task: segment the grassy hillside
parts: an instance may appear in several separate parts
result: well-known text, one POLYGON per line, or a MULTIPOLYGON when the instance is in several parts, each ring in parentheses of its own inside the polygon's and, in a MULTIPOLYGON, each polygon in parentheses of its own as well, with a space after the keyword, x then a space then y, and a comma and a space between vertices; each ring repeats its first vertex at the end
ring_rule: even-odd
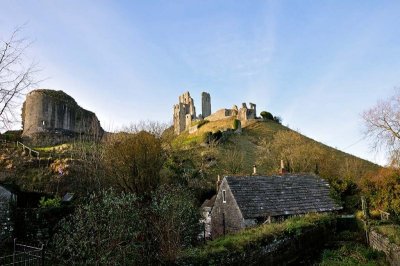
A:
MULTIPOLYGON (((227 162, 225 160, 234 152, 244 155, 243 162, 244 173, 251 173, 253 165, 259 161, 258 152, 263 145, 274 140, 274 135, 280 131, 294 131, 282 125, 272 121, 251 121, 243 127, 242 134, 233 134, 223 143, 210 147, 206 147, 202 144, 205 132, 214 132, 218 130, 223 130, 227 128, 232 128, 233 122, 233 118, 220 121, 210 122, 202 126, 196 133, 192 134, 185 132, 175 138, 172 143, 173 148, 191 155, 197 161, 203 161, 210 152, 214 155, 218 161, 213 170, 222 174, 229 173, 228 169, 223 169, 227 162)), ((373 163, 336 149, 300 134, 301 138, 307 140, 321 148, 325 153, 340 160, 350 160, 357 163, 357 167, 361 167, 366 169, 375 170, 381 167, 373 163)), ((268 170, 262 165, 257 164, 257 171, 261 174, 268 174, 268 170)), ((276 161, 276 168, 279 168, 280 162, 276 161)))

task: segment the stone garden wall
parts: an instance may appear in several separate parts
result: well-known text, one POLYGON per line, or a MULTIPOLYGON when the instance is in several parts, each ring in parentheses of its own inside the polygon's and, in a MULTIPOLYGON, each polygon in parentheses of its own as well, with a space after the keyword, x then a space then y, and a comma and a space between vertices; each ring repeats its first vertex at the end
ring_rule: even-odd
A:
POLYGON ((377 232, 373 230, 372 229, 369 233, 369 245, 374 249, 379 251, 383 251, 386 255, 390 265, 396 265, 396 266, 400 265, 400 248, 399 246, 395 244, 390 242, 390 241, 386 236, 382 235, 377 232))

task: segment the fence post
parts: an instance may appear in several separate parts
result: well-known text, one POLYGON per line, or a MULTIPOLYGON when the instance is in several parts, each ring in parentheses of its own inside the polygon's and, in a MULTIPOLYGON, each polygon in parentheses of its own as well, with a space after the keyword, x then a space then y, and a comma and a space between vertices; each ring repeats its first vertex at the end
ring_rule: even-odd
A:
POLYGON ((14 238, 14 242, 13 257, 13 266, 15 264, 15 260, 16 246, 16 242, 17 238, 14 238))
POLYGON ((41 255, 42 259, 41 257, 42 263, 41 262, 42 266, 46 265, 45 264, 45 253, 44 244, 42 244, 42 248, 41 255))

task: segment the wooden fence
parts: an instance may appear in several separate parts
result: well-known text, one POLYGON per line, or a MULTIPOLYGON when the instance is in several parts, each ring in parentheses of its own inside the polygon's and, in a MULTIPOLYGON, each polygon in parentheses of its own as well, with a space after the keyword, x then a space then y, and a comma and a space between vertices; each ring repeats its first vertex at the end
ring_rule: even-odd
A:
POLYGON ((0 258, 0 265, 26 265, 41 266, 45 265, 45 260, 44 245, 42 244, 38 247, 33 246, 20 243, 17 242, 17 239, 14 239, 14 249, 13 254, 1 257, 0 258))
POLYGON ((31 158, 34 153, 35 155, 35 157, 39 159, 40 157, 40 153, 38 151, 34 150, 28 146, 18 141, 16 143, 17 147, 22 147, 23 151, 26 151, 26 149, 29 153, 29 155, 31 158))

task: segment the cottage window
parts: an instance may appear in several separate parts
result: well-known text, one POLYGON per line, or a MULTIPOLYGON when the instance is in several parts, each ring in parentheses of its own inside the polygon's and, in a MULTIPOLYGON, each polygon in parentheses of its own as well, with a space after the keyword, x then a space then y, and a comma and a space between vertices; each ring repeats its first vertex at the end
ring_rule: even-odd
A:
POLYGON ((223 203, 226 203, 226 192, 224 189, 222 192, 223 199, 223 203))

